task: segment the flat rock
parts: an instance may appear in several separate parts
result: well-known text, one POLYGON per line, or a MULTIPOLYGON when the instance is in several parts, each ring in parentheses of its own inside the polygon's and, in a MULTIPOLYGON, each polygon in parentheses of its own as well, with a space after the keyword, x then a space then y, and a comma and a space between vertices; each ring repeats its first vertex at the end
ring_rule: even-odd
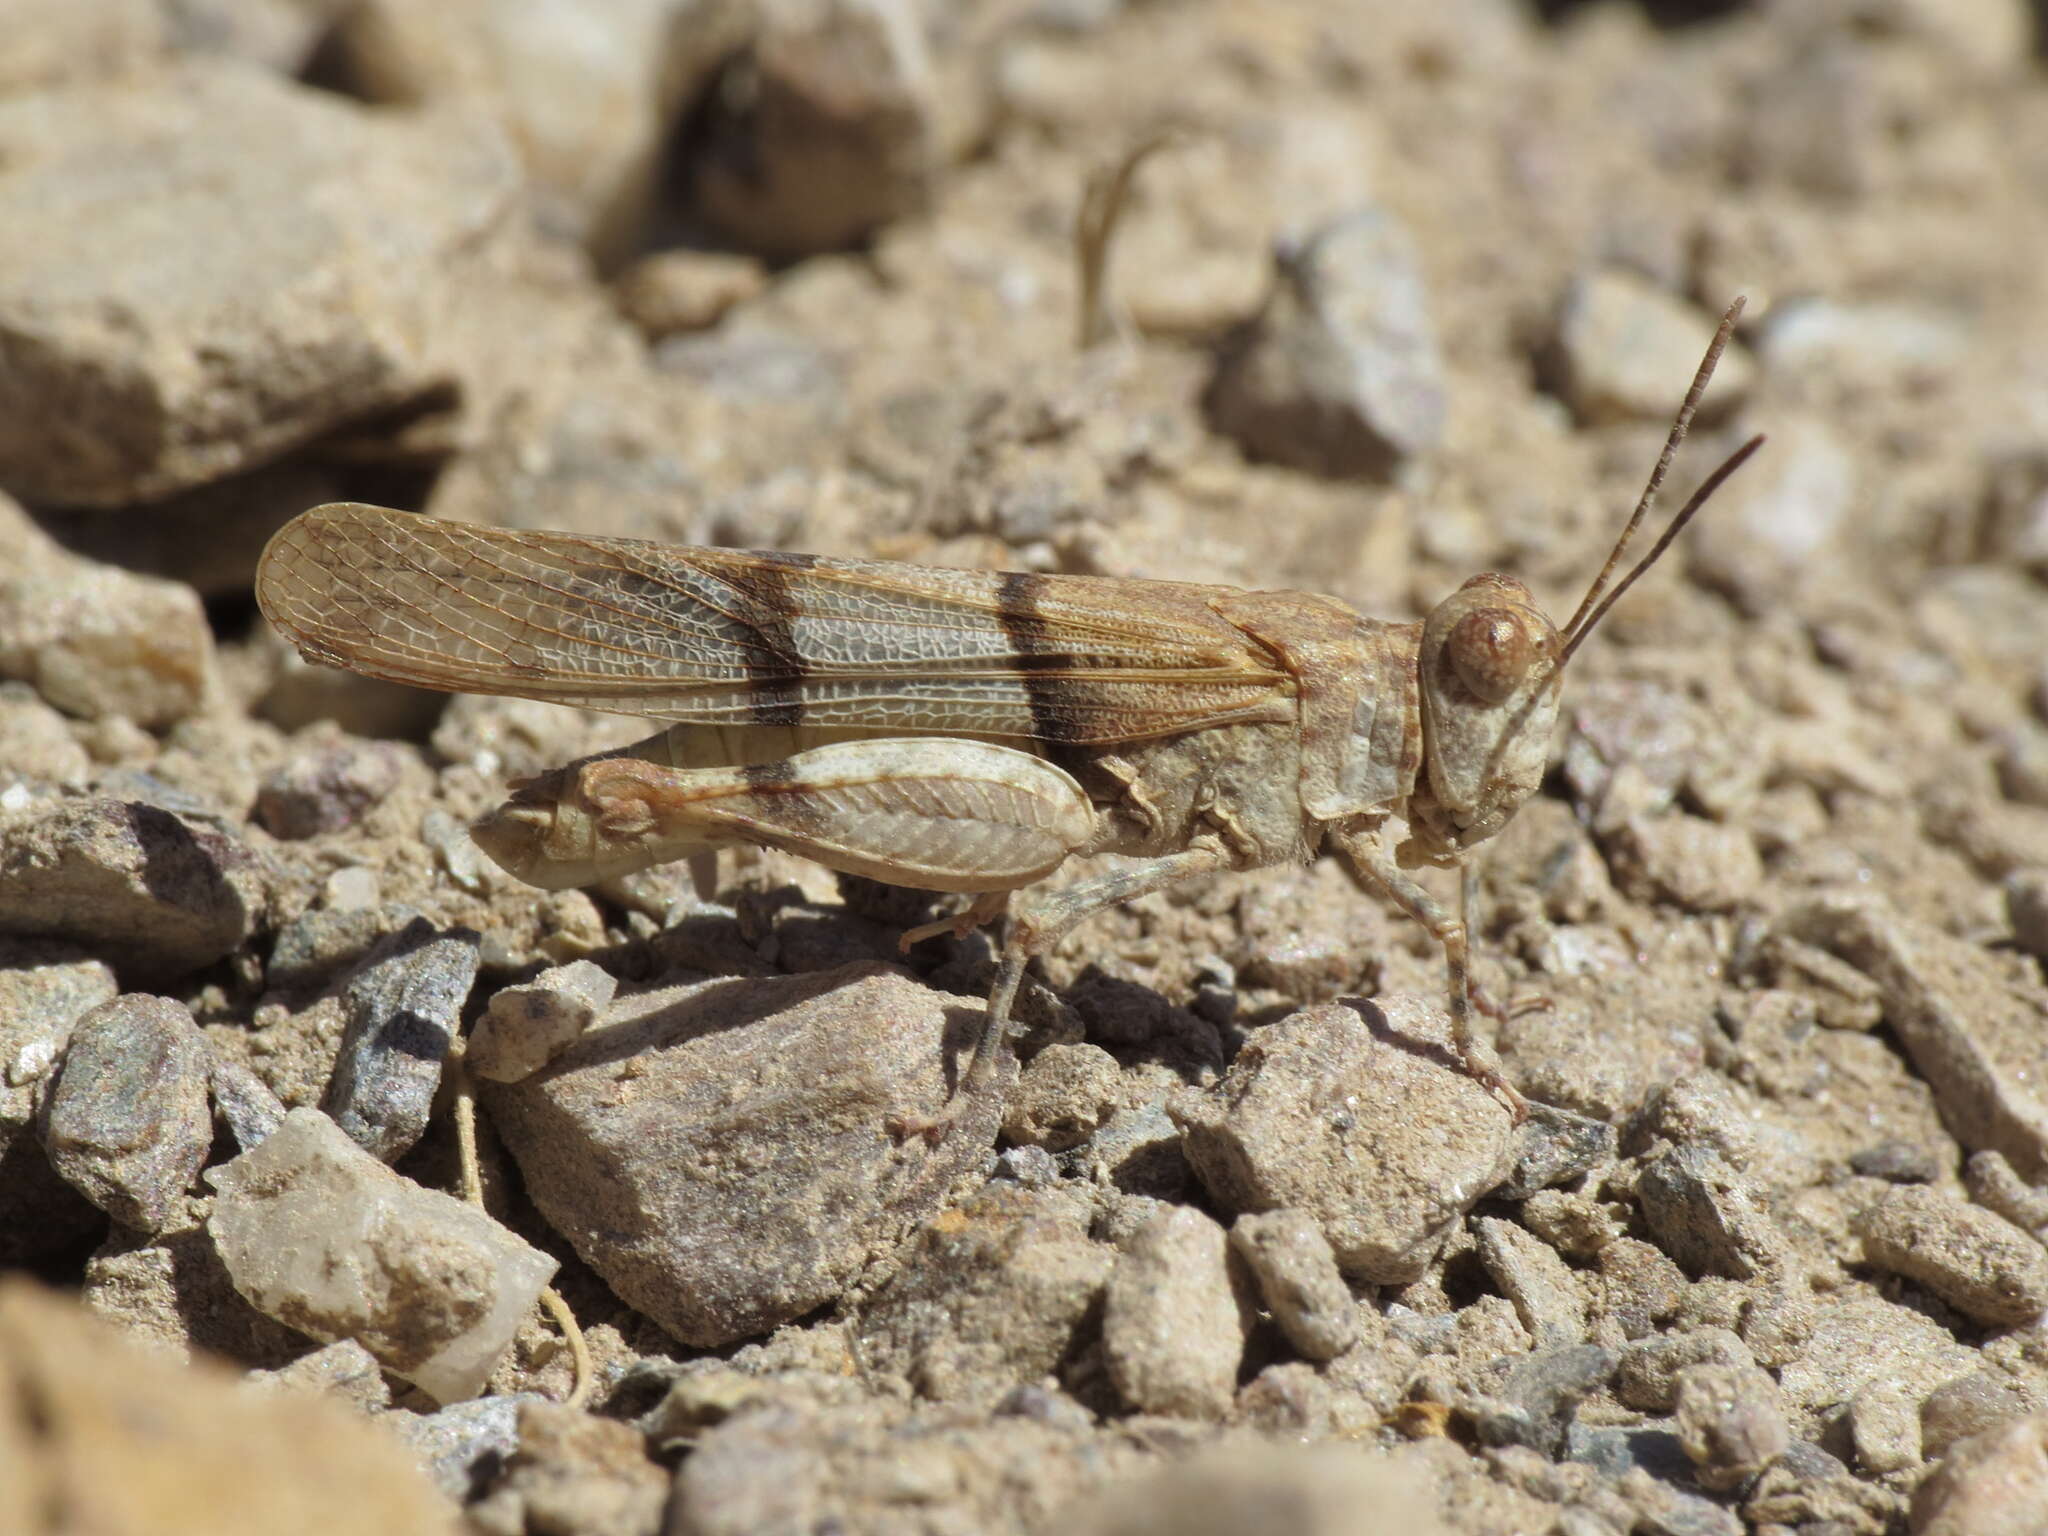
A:
POLYGON ((1774 1380, 1758 1367, 1701 1363, 1684 1368, 1677 1377, 1676 1418, 1678 1437, 1703 1487, 1723 1492, 1741 1486, 1787 1450, 1791 1438, 1774 1380))
POLYGON ((214 659, 212 635, 199 599, 189 587, 84 559, 57 545, 5 494, 0 492, 0 544, 9 554, 0 572, 0 677, 26 681, 44 701, 68 714, 89 720, 121 715, 143 727, 164 728, 192 714, 203 702, 214 659))
POLYGON ((1189 1161, 1209 1193, 1232 1213, 1296 1207, 1315 1216, 1346 1274, 1373 1283, 1397 1284, 1415 1280, 1469 1208, 1504 1179, 1514 1164, 1514 1143, 1508 1115, 1486 1090, 1452 1064, 1448 1017, 1434 1001, 1402 995, 1359 1004, 1331 1003, 1301 1012, 1254 1032, 1214 1090, 1184 1095, 1172 1105, 1189 1161))
POLYGON ((400 1448, 349 1410, 306 1394, 251 1395, 232 1372, 215 1365, 182 1366, 154 1357, 75 1305, 25 1280, 0 1276, 0 1378, 10 1382, 0 1413, 0 1528, 10 1532, 95 1531, 115 1536, 204 1531, 213 1536, 274 1536, 283 1532, 320 1532, 324 1536, 456 1536, 464 1522, 400 1448), (62 1511, 61 1524, 45 1523, 50 1511, 62 1511))
POLYGON ((0 105, 0 226, 41 232, 0 249, 0 342, 14 363, 0 378, 0 482, 33 501, 102 507, 163 496, 263 462, 335 425, 418 394, 434 377, 425 349, 441 271, 504 212, 517 177, 503 141, 453 118, 434 123, 376 114, 336 95, 288 83, 262 70, 209 61, 175 68, 149 79, 14 96, 0 105), (192 239, 192 230, 239 230, 233 241, 192 239))
POLYGON ((167 998, 132 993, 95 1008, 76 1022, 45 1110, 44 1140, 53 1168, 121 1225, 152 1233, 181 1211, 182 1197, 205 1160, 214 1132, 208 1100, 209 1051, 186 1006, 167 998))
POLYGON ((2038 987, 2021 990, 1993 959, 1974 946, 1875 904, 1846 897, 1820 899, 1787 915, 1786 926, 1868 974, 1881 988, 1885 1018, 1934 1095, 1944 1124, 1967 1151, 1996 1150, 2029 1182, 2048 1178, 2048 1105, 2039 1086, 2048 1082, 2048 1039, 2041 1027, 2042 996, 2038 987))
POLYGON ((1502 1293, 1515 1305, 1516 1313, 1540 1350, 1583 1342, 1587 1331, 1587 1304, 1583 1290, 1570 1268, 1549 1245, 1514 1223, 1500 1218, 1476 1218, 1474 1226, 1480 1260, 1502 1293))
POLYGON ((937 1112, 964 1066, 979 1014, 882 964, 856 962, 825 973, 775 979, 737 978, 626 996, 543 1071, 514 1084, 479 1084, 492 1119, 542 1213, 619 1295, 686 1343, 709 1347, 766 1332, 831 1300, 937 1209, 956 1179, 978 1165, 994 1137, 1001 1087, 967 1109, 939 1145, 885 1134, 886 1120, 937 1112))
POLYGON ((445 1060, 460 1025, 460 1015, 479 968, 479 935, 465 928, 438 930, 426 918, 417 918, 373 948, 343 989, 344 1032, 322 1107, 350 1137, 383 1161, 392 1162, 413 1146, 425 1130, 445 1060))
POLYGON ((1404 462, 1433 450, 1443 435, 1447 408, 1443 367, 1414 242, 1405 227, 1389 211, 1369 207, 1332 221, 1281 256, 1273 295, 1241 343, 1224 356, 1206 401, 1216 427, 1262 458, 1321 475, 1387 478, 1404 462))
POLYGON ((327 1343, 347 1336, 364 1345, 389 1371, 415 1383, 444 1404, 477 1394, 558 1265, 533 1248, 475 1207, 402 1178, 355 1144, 331 1119, 315 1110, 299 1109, 258 1146, 207 1175, 219 1194, 207 1225, 238 1292, 259 1311, 327 1343))
POLYGON ((0 811, 0 933, 74 940, 122 971, 144 978, 183 977, 238 948, 258 927, 270 896, 266 867, 248 847, 208 820, 137 801, 95 797, 34 806, 14 816, 0 811))
POLYGON ((1231 1405, 1253 1315, 1246 1274, 1232 1257, 1226 1232, 1210 1217, 1188 1205, 1163 1210, 1132 1234, 1110 1275, 1103 1302, 1103 1350, 1111 1380, 1124 1401, 1139 1412, 1211 1421, 1221 1418, 1231 1405))
POLYGON ((1646 1225, 1658 1245, 1690 1273, 1748 1280, 1776 1269, 1788 1250, 1758 1185, 1710 1149, 1696 1144, 1670 1148, 1644 1165, 1637 1178, 1637 1195, 1646 1225))

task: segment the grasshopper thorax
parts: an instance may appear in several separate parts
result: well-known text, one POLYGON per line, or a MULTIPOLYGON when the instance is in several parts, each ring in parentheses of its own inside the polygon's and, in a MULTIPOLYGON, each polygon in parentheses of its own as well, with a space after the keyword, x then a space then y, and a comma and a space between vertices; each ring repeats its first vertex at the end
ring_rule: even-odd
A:
POLYGON ((1512 576, 1490 573, 1473 577, 1435 608, 1424 625, 1418 662, 1423 726, 1423 772, 1408 806, 1412 841, 1403 848, 1403 863, 1446 861, 1498 832, 1542 782, 1559 702, 1562 642, 1555 626, 1536 605, 1529 588, 1512 576))

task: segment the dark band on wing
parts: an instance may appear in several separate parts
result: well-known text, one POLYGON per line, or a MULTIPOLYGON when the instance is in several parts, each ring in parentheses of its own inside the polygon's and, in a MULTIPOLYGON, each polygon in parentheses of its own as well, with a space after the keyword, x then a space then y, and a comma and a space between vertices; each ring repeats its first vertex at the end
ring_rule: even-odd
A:
POLYGON ((757 675, 749 681, 748 705, 750 721, 753 725, 794 727, 801 724, 804 715, 803 686, 809 667, 797 644, 794 627, 801 606, 790 590, 789 575, 817 566, 816 556, 790 553, 757 554, 744 589, 750 601, 745 621, 757 632, 762 650, 774 658, 774 675, 757 675))
POLYGON ((1029 705, 1033 739, 1042 746, 1055 747, 1074 741, 1081 732, 1069 706, 1075 684, 1059 674, 1076 666, 1077 658, 1053 638, 1040 610, 1040 599, 1048 584, 1045 577, 1032 573, 1011 572, 1000 576, 997 592, 998 616, 1010 645, 1022 662, 1020 679, 1029 705))

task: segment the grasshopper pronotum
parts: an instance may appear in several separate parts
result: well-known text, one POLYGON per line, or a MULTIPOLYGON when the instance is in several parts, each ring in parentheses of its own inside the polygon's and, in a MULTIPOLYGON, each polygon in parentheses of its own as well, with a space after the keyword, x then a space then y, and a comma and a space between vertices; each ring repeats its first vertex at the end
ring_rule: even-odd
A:
POLYGON ((1373 620, 1326 596, 1132 579, 980 572, 485 528, 348 503, 315 507, 283 527, 264 552, 255 584, 262 611, 310 660, 432 689, 513 695, 671 721, 646 741, 538 776, 473 828, 476 842, 512 875, 545 888, 575 887, 733 842, 768 845, 897 885, 974 895, 962 916, 906 933, 904 944, 1009 914, 998 970, 973 1060, 942 1116, 898 1125, 934 1133, 992 1077, 1024 967, 1094 911, 1199 874, 1309 859, 1326 839, 1438 940, 1446 956, 1453 1030, 1465 1065, 1520 1118, 1526 1107, 1472 1028, 1466 914, 1472 902, 1472 849, 1501 830, 1541 782, 1568 660, 1606 612, 1763 439, 1755 436, 1719 465, 1619 584, 1607 584, 1655 498, 1742 306, 1735 301, 1701 364, 1635 511, 1569 625, 1559 632, 1514 576, 1475 575, 1419 624, 1373 620), (1009 898, 1077 856, 1131 855, 1137 862, 1009 906, 1009 898), (1407 873, 1421 864, 1461 868, 1461 914, 1454 916, 1407 873), (1382 827, 1398 814, 1409 837, 1389 850, 1382 827))

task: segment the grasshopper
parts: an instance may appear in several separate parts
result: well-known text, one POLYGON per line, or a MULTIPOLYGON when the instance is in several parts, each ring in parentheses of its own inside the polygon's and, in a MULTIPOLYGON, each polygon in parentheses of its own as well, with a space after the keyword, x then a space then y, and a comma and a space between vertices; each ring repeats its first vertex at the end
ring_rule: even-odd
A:
POLYGON ((262 554, 255 585, 262 612, 309 660, 432 689, 518 696, 666 720, 659 734, 527 780, 472 829, 478 846, 515 877, 546 889, 581 886, 729 844, 763 844, 892 884, 973 897, 963 914, 907 932, 904 945, 1008 915, 995 980, 973 1057, 941 1115, 894 1125, 935 1135, 994 1078, 1025 966, 1095 911, 1196 876, 1310 859, 1326 841, 1433 936, 1445 954, 1454 1040, 1465 1067, 1520 1120, 1527 1110, 1471 1021, 1474 1007, 1500 1014, 1468 977, 1475 848, 1500 831, 1543 780, 1565 669, 1589 633, 1763 439, 1754 437, 1719 465, 1618 585, 1608 582, 1655 499, 1743 305, 1735 301, 1698 369, 1640 501, 1571 622, 1560 632, 1513 575, 1475 575, 1419 623, 1374 620, 1327 596, 1134 579, 972 571, 477 527, 348 502, 315 507, 280 529, 262 554), (1132 861, 1069 886, 1009 901, 1074 859, 1115 853, 1132 861), (1420 865, 1462 870, 1457 916, 1411 877, 1420 865), (1390 849, 1387 822, 1399 816, 1408 836, 1390 849))

